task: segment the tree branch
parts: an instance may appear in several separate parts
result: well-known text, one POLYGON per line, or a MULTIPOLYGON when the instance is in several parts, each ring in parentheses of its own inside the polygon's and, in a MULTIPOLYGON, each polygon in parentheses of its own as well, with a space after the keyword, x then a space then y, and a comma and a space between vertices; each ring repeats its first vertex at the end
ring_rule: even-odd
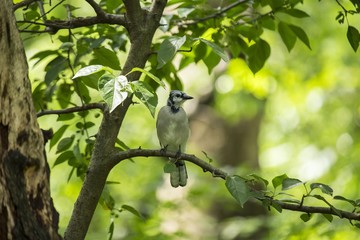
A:
MULTIPOLYGON (((101 17, 98 16, 81 18, 74 18, 70 20, 47 20, 46 22, 26 21, 16 21, 19 23, 29 23, 33 24, 42 25, 51 28, 53 34, 54 33, 61 29, 73 29, 82 27, 91 26, 97 24, 114 24, 124 26, 126 26, 126 22, 124 16, 122 15, 111 14, 105 13, 105 15, 101 17)), ((21 30, 19 31, 23 31, 25 30, 21 30)))
MULTIPOLYGON (((150 157, 154 156, 159 157, 165 157, 176 158, 187 161, 191 162, 196 165, 202 168, 204 172, 211 172, 214 177, 219 177, 225 180, 229 174, 226 172, 218 168, 216 168, 209 163, 193 155, 182 153, 179 157, 177 152, 157 150, 144 149, 138 148, 140 149, 130 149, 126 151, 121 151, 116 154, 117 158, 112 160, 114 165, 126 159, 137 157, 150 157)), ((336 209, 333 207, 323 207, 307 206, 300 204, 287 203, 280 200, 273 199, 265 196, 265 198, 256 198, 257 200, 262 201, 265 199, 271 202, 271 204, 275 204, 280 205, 282 209, 293 211, 302 212, 310 214, 313 213, 328 214, 336 216, 350 220, 356 220, 360 221, 360 214, 358 213, 352 212, 336 209)))
POLYGON ((206 16, 202 18, 195 19, 191 19, 191 20, 180 23, 177 25, 192 25, 197 24, 197 23, 206 21, 211 19, 216 18, 220 16, 226 12, 238 6, 239 5, 246 3, 249 0, 239 0, 233 3, 210 15, 206 16))
POLYGON ((274 202, 278 204, 284 209, 301 212, 308 213, 312 213, 329 214, 350 220, 355 220, 360 221, 360 214, 358 213, 350 212, 337 209, 336 212, 333 208, 327 207, 323 207, 305 206, 303 205, 286 203, 278 200, 272 200, 272 202, 274 202))
POLYGON ((94 10, 95 11, 97 16, 101 17, 105 17, 105 13, 97 3, 93 0, 86 0, 86 2, 88 2, 94 10))
POLYGON ((126 151, 122 151, 117 154, 115 159, 114 160, 113 164, 115 165, 120 162, 126 159, 128 159, 134 157, 141 157, 139 156, 146 157, 154 156, 161 157, 169 157, 174 158, 178 157, 180 159, 188 161, 202 168, 204 172, 210 172, 215 177, 219 177, 225 180, 228 175, 229 174, 220 169, 214 167, 210 164, 201 159, 198 158, 194 155, 183 153, 182 152, 180 156, 179 157, 177 152, 157 150, 144 149, 138 148, 140 149, 130 149, 126 151))
MULTIPOLYGON (((126 16, 131 23, 135 23, 139 21, 141 17, 143 17, 142 11, 143 11, 140 5, 140 1, 138 0, 123 0, 126 10, 126 16)), ((140 27, 139 25, 138 27, 140 27)))
POLYGON ((152 6, 151 4, 150 11, 151 13, 156 15, 160 15, 160 18, 162 13, 162 12, 165 7, 167 3, 167 0, 156 0, 152 1, 152 6))
POLYGON ((47 21, 45 24, 54 28, 59 29, 70 29, 93 25, 98 24, 115 24, 119 25, 126 26, 126 22, 124 17, 123 15, 119 15, 106 13, 104 16, 100 17, 99 16, 82 18, 75 18, 69 21, 57 20, 47 21))
POLYGON ((37 115, 38 118, 42 116, 54 114, 60 115, 58 114, 66 114, 71 113, 84 111, 94 109, 99 109, 103 111, 105 107, 105 105, 100 103, 91 103, 93 104, 89 104, 70 108, 58 110, 46 110, 40 111, 37 115))
POLYGON ((26 7, 26 8, 32 3, 38 0, 25 0, 20 2, 19 2, 13 5, 13 11, 15 11, 20 8, 23 7, 27 6, 26 7))

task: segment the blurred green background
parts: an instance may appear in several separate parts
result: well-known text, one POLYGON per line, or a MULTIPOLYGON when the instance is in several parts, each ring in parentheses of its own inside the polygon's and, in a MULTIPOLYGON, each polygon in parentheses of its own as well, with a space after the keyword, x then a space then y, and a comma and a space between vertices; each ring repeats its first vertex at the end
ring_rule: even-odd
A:
MULTIPOLYGON (((312 50, 298 42, 290 54, 277 33, 265 31, 263 38, 271 45, 271 56, 261 71, 254 75, 242 59, 232 59, 229 63, 221 62, 209 75, 204 63, 192 64, 179 72, 185 91, 196 99, 186 103, 185 108, 189 114, 192 131, 188 152, 206 160, 203 150, 213 160, 212 164, 229 172, 245 176, 253 172, 269 180, 284 173, 291 177, 304 181, 326 183, 334 189, 334 195, 341 195, 350 199, 359 199, 360 165, 360 53, 354 53, 346 38, 346 26, 335 21, 338 5, 332 2, 307 1, 301 8, 312 16, 296 22, 308 33, 312 50)), ((287 211, 282 212, 268 211, 257 202, 248 202, 242 210, 225 188, 224 181, 212 177, 210 173, 205 173, 198 167, 188 163, 189 183, 185 188, 171 188, 168 177, 163 172, 164 160, 155 158, 139 158, 122 162, 112 170, 108 180, 116 183, 107 185, 106 190, 114 197, 116 207, 128 205, 136 209, 144 218, 139 218, 127 210, 115 214, 99 205, 95 213, 86 240, 107 239, 110 222, 114 222, 114 239, 356 239, 360 230, 351 226, 348 221, 335 218, 331 224, 324 217, 315 215, 306 223, 300 219, 300 213, 287 211)), ((137 103, 129 109, 119 135, 122 141, 132 148, 159 148, 155 128, 155 121, 143 105, 137 103)), ((68 180, 72 168, 64 163, 51 168, 51 190, 55 205, 60 215, 60 233, 64 232, 82 183, 75 175, 68 180)), ((50 36, 31 38, 24 34, 27 56, 29 60, 30 74, 34 90, 38 83, 35 79, 44 79, 44 64, 33 65, 36 61, 30 59, 38 51, 58 48, 58 40, 50 36)), ((39 118, 41 128, 58 130, 64 123, 57 121, 57 116, 46 116, 39 118)), ((100 122, 99 111, 93 110, 86 118, 96 124, 88 130, 90 136, 95 134, 100 122)), ((159 107, 166 103, 169 89, 158 89, 159 107)), ((49 165, 53 167, 56 157, 56 148, 50 149, 47 144, 49 165)), ((76 131, 75 120, 68 120, 69 129, 64 136, 69 136, 72 131, 76 131)), ((102 100, 96 91, 90 90, 92 102, 102 100)), ((292 190, 292 194, 300 197, 304 190, 300 187, 292 190)), ((55 102, 48 104, 49 110, 62 108, 55 102)), ((84 5, 77 11, 89 12, 90 8, 84 5)), ((126 54, 119 54, 120 63, 124 63, 126 54)), ((359 22, 359 17, 351 17, 352 22, 359 22)), ((350 206, 338 204, 343 208, 351 210, 350 206)), ((73 102, 80 102, 74 96, 73 102)), ((315 201, 308 204, 319 204, 315 201)))

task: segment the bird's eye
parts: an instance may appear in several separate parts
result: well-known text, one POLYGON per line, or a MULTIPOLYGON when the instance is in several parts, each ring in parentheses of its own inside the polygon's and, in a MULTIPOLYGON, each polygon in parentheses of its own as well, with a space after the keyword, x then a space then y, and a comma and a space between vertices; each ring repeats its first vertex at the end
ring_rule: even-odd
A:
POLYGON ((177 94, 175 95, 177 98, 181 97, 181 94, 177 94))

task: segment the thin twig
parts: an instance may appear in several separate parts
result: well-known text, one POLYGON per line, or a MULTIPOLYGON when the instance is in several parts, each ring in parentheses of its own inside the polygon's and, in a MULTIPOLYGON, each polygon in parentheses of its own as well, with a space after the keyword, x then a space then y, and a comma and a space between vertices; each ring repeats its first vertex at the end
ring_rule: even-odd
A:
POLYGON ((105 13, 99 5, 93 0, 86 0, 86 1, 94 10, 97 16, 101 17, 105 17, 105 13))
POLYGON ((13 5, 13 11, 15 11, 20 8, 23 7, 27 6, 26 7, 26 8, 31 4, 36 1, 38 0, 24 0, 24 1, 17 3, 13 5))
POLYGON ((247 0, 239 0, 233 3, 210 15, 200 18, 189 20, 178 24, 179 26, 184 25, 192 25, 197 24, 197 23, 206 21, 211 19, 216 18, 220 16, 230 10, 238 6, 247 2, 249 1, 247 0))
POLYGON ((38 34, 43 33, 50 33, 54 32, 50 29, 47 29, 43 30, 19 30, 19 32, 30 33, 40 33, 38 34))
POLYGON ((329 214, 333 215, 338 216, 341 214, 341 218, 345 218, 351 220, 356 220, 360 221, 360 214, 358 213, 350 212, 337 209, 335 212, 334 209, 330 207, 320 207, 308 206, 297 204, 287 203, 277 200, 272 200, 272 201, 277 203, 278 204, 284 209, 301 212, 308 213, 312 213, 329 214))
POLYGON ((37 0, 37 2, 41 16, 42 19, 45 23, 47 19, 47 17, 44 9, 43 2, 44 1, 39 0, 37 0))
MULTIPOLYGON (((97 24, 115 24, 125 26, 126 23, 123 15, 107 14, 106 14, 104 18, 100 18, 97 16, 93 17, 77 18, 72 18, 71 21, 67 20, 49 20, 45 23, 31 22, 30 23, 51 27, 55 30, 64 29, 73 29, 82 27, 91 26, 97 24)), ((19 23, 23 22, 27 22, 25 21, 18 21, 19 23)))
POLYGON ((70 108, 58 110, 44 110, 37 113, 37 116, 38 118, 46 115, 51 115, 55 114, 57 115, 62 114, 66 114, 78 112, 94 109, 99 109, 103 111, 105 106, 104 104, 98 103, 91 103, 93 104, 89 104, 70 108))
MULTIPOLYGON (((71 63, 70 55, 71 51, 71 50, 70 46, 67 51, 67 59, 68 65, 72 73, 72 78, 75 74, 73 67, 71 63)), ((68 4, 66 5, 65 6, 67 11, 68 19, 70 22, 71 20, 71 10, 68 4)), ((72 40, 71 38, 72 34, 72 30, 70 29, 68 29, 68 42, 73 42, 70 40, 72 40)))
POLYGON ((345 16, 346 22, 347 20, 347 25, 349 25, 349 21, 347 16, 349 15, 347 15, 349 11, 338 1, 340 0, 335 0, 338 5, 342 8, 345 16))
MULTIPOLYGON (((64 2, 66 0, 62 0, 59 2, 53 7, 46 12, 43 13, 33 21, 36 21, 42 18, 43 19, 45 18, 46 20, 46 15, 56 8, 58 6, 64 2)), ((25 30, 31 26, 30 23, 29 25, 22 29, 19 30, 21 31, 25 30)))

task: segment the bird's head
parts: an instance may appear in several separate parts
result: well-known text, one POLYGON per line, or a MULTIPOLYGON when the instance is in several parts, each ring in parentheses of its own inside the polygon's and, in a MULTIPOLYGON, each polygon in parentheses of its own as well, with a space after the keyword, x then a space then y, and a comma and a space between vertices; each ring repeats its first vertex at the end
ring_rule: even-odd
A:
POLYGON ((177 90, 172 90, 169 95, 168 101, 168 105, 172 107, 173 108, 178 110, 180 107, 186 100, 192 99, 194 98, 181 91, 177 90))

